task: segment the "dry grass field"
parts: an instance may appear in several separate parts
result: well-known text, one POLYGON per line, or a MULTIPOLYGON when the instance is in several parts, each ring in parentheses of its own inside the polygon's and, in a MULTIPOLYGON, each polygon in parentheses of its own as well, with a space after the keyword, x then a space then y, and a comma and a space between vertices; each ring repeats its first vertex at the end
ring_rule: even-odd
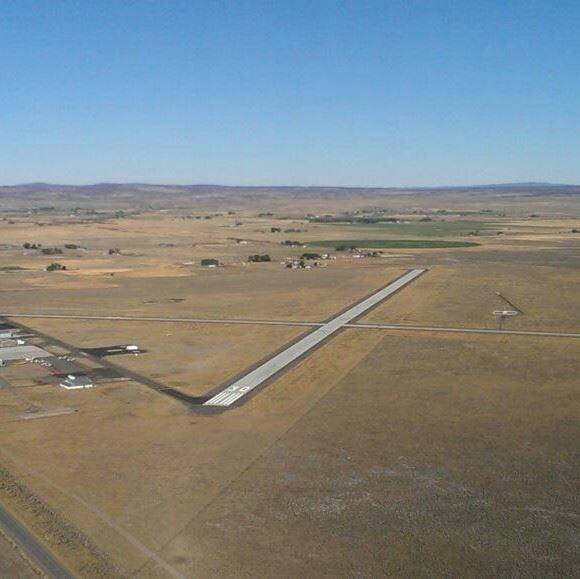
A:
POLYGON ((30 565, 14 547, 8 539, 0 534, 0 576, 5 577, 17 577, 20 579, 34 579, 38 577, 30 565))
MULTIPOLYGON (((68 391, 41 380, 46 370, 29 363, 0 367, 0 465, 0 500, 75 573, 83 577, 297 577, 479 577, 483 576, 558 577, 578 575, 576 486, 579 407, 580 340, 572 338, 437 333, 427 331, 346 329, 239 406, 220 413, 203 413, 132 380, 103 382, 88 390, 68 391), (30 407, 71 410, 67 413, 34 420, 21 419, 30 407)), ((569 198, 564 205, 547 197, 524 201, 508 197, 494 203, 494 215, 482 214, 487 204, 477 197, 415 195, 351 199, 306 199, 299 206, 277 197, 264 202, 244 198, 227 206, 175 207, 82 224, 63 209, 41 219, 8 206, 0 223, 0 313, 308 321, 322 321, 413 267, 428 267, 428 272, 359 321, 464 328, 497 328, 491 311, 508 307, 496 294, 498 290, 524 312, 504 322, 504 329, 580 332, 580 236, 580 210, 569 198), (314 249, 306 243, 324 240, 417 239, 420 216, 442 210, 467 212, 467 216, 444 215, 453 225, 446 240, 476 240, 478 247, 437 249, 384 249, 379 257, 354 258, 354 253, 330 251, 331 258, 310 269, 287 269, 280 262, 314 249), (408 229, 307 221, 305 214, 337 213, 379 206, 401 217, 408 229), (465 236, 460 220, 486 222, 493 234, 465 236), (63 254, 43 255, 23 243, 62 248, 63 254), (271 263, 246 263, 249 254, 270 254, 271 263), (217 258, 222 265, 212 270, 200 266, 201 258, 217 258), (44 272, 52 261, 66 265, 66 271, 44 272), (280 241, 298 239, 305 247, 288 248, 280 241), (213 215, 212 219, 190 219, 190 215, 213 215)), ((13 317, 15 321, 80 348, 138 343, 147 353, 109 358, 113 362, 190 395, 202 396, 306 331, 306 327, 169 322, 82 320, 13 317)), ((6 558, 6 569, 17 569, 18 560, 6 558)), ((0 543, 0 556, 10 548, 0 543)))
POLYGON ((305 328, 286 326, 255 326, 211 324, 161 323, 89 321, 49 320, 35 320, 32 324, 38 330, 82 347, 90 348, 110 344, 136 343, 147 351, 142 355, 119 356, 111 360, 122 366, 146 375, 168 385, 193 395, 201 395, 258 361, 302 333, 305 328))
POLYGON ((550 331, 577 331, 580 306, 580 293, 578 289, 578 271, 571 267, 536 266, 527 264, 511 264, 503 262, 463 263, 433 267, 420 284, 416 284, 368 314, 362 321, 459 327, 498 328, 498 320, 492 315, 493 311, 513 308, 496 295, 498 291, 523 311, 521 315, 505 320, 503 327, 507 329, 550 331))
POLYGON ((519 338, 510 342, 501 337, 481 337, 467 341, 458 336, 388 335, 307 414, 302 417, 165 548, 170 559, 183 556, 185 575, 220 576, 382 576, 573 576, 575 572, 577 510, 573 491, 577 442, 579 346, 519 338), (195 543, 193 556, 186 548, 195 543))

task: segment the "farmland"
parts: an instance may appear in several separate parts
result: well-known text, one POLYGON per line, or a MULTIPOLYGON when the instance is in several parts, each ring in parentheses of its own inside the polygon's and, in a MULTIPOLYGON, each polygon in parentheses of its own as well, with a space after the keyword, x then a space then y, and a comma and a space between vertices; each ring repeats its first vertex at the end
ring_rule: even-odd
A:
MULTIPOLYGON (((437 194, 365 194, 329 199, 319 195, 289 199, 277 194, 196 199, 153 197, 129 211, 125 199, 74 199, 40 199, 35 202, 56 209, 39 213, 15 196, 5 199, 0 220, 0 316, 5 324, 30 328, 29 342, 55 356, 69 357, 99 378, 90 389, 64 390, 50 368, 25 359, 0 367, 0 498, 7 509, 74 574, 87 577, 370 576, 479 576, 484 568, 493 576, 572 576, 577 574, 574 541, 577 517, 574 486, 580 338, 509 334, 511 330, 580 334, 579 249, 580 208, 571 196, 493 197, 494 215, 482 213, 489 199, 450 192, 437 194), (414 268, 427 270, 419 277, 328 338, 237 405, 212 412, 139 382, 139 376, 201 400, 414 268), (359 225, 312 222, 304 214, 340 215, 371 208, 410 222, 446 210, 445 223, 359 225), (135 343, 143 352, 108 357, 119 373, 105 372, 83 349, 135 343), (327 248, 329 257, 308 261, 305 268, 287 268, 310 247, 327 248), (334 248, 350 244, 361 249, 381 249, 380 255, 357 257, 334 248), (502 321, 493 312, 511 308, 501 295, 522 311, 502 321), (499 329, 506 333, 491 335, 461 333, 461 329, 499 329), (24 243, 63 250, 48 256, 24 243), (248 255, 271 255, 271 262, 248 262, 248 255), (364 328, 362 324, 395 324, 396 329, 364 328), (443 326, 457 329, 452 335, 434 331, 443 326), (202 259, 217 260, 217 267, 201 266, 202 259), (55 260, 67 269, 46 271, 55 260)), ((8 553, 6 569, 29 569, 2 541, 0 551, 8 553)))
POLYGON ((495 220, 482 220, 462 219, 452 216, 450 217, 428 217, 429 221, 423 221, 419 219, 409 220, 392 218, 388 221, 376 220, 372 218, 361 218, 339 222, 354 230, 359 229, 381 232, 396 236, 413 237, 433 237, 442 238, 448 236, 469 236, 492 235, 501 230, 501 224, 495 220))
POLYGON ((325 240, 313 242, 309 245, 329 248, 352 247, 371 249, 388 248, 394 249, 398 248, 403 249, 427 249, 432 248, 436 249, 449 248, 476 247, 478 243, 462 241, 428 240, 424 239, 419 240, 407 239, 348 239, 346 240, 325 240))

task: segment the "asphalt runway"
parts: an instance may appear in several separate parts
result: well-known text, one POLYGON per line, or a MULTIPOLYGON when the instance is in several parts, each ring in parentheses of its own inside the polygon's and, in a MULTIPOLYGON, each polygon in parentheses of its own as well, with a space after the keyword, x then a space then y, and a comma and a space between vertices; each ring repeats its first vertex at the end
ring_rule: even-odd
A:
MULTIPOLYGON (((155 322, 184 323, 200 323, 301 326, 311 327, 312 331, 245 374, 215 395, 203 397, 194 397, 168 387, 156 381, 80 350, 72 345, 17 323, 13 324, 44 339, 47 343, 64 347, 77 356, 91 358, 106 367, 159 392, 176 398, 193 406, 201 405, 227 408, 237 402, 294 362, 306 355, 341 329, 354 329, 433 332, 455 332, 459 333, 570 338, 580 338, 580 333, 451 327, 370 323, 357 323, 357 319, 419 277, 426 270, 414 268, 390 284, 325 322, 286 321, 282 320, 253 320, 120 316, 91 316, 64 314, 20 313, 4 313, 0 315, 7 318, 41 318, 155 322)), ((43 573, 50 578, 66 579, 73 577, 13 516, 0 506, 0 525, 9 537, 22 548, 43 573)))
POLYGON ((306 354, 341 329, 409 284, 425 272, 425 269, 412 269, 385 287, 331 319, 323 325, 249 372, 204 403, 204 406, 215 406, 228 407, 240 400, 282 370, 306 354))

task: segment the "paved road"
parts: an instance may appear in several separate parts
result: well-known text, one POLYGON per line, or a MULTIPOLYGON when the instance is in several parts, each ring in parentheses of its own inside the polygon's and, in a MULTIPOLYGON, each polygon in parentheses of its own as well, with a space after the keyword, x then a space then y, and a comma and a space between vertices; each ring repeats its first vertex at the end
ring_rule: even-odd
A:
POLYGON ((41 571, 46 577, 57 579, 73 579, 74 576, 55 559, 52 554, 31 535, 26 528, 17 521, 10 513, 0 506, 0 525, 7 536, 25 552, 27 556, 41 571))
MULTIPOLYGON (((41 318, 118 321, 136 321, 151 322, 219 324, 267 325, 317 327, 325 326, 325 322, 318 322, 283 320, 226 319, 197 318, 150 317, 128 316, 96 316, 57 314, 15 313, 0 313, 0 316, 8 318, 41 318)), ((424 331, 472 333, 510 335, 549 337, 580 338, 580 333, 566 332, 553 332, 530 330, 515 330, 480 328, 448 327, 417 325, 386 324, 376 323, 353 323, 343 325, 347 328, 424 331)), ((30 328, 30 332, 37 332, 30 328)))
POLYGON ((20 323, 12 321, 13 324, 30 333, 40 336, 50 343, 64 347, 78 356, 84 356, 92 359, 99 364, 114 370, 120 374, 161 393, 168 395, 192 406, 229 406, 318 345, 340 329, 371 329, 405 331, 441 332, 549 337, 580 338, 580 333, 562 332, 547 332, 528 330, 501 330, 482 328, 441 327, 433 326, 368 323, 357 323, 356 319, 422 274, 424 269, 412 270, 382 289, 326 322, 287 321, 281 320, 255 320, 124 316, 90 316, 68 314, 12 313, 0 314, 8 318, 45 318, 167 322, 237 324, 257 324, 312 327, 314 330, 255 368, 248 371, 217 394, 201 396, 192 396, 165 385, 139 373, 129 370, 100 357, 93 356, 68 343, 27 327, 20 323))
POLYGON ((373 329, 394 330, 413 331, 436 332, 450 332, 480 334, 512 335, 527 336, 550 337, 580 338, 580 333, 558 332, 551 332, 528 330, 505 330, 481 328, 442 327, 434 326, 401 325, 393 324, 378 324, 357 323, 345 325, 345 327, 352 328, 373 329))
POLYGON ((174 323, 203 323, 257 325, 305 326, 310 327, 318 327, 325 324, 318 322, 298 321, 284 320, 265 320, 229 319, 173 317, 127 316, 105 316, 62 314, 21 313, 0 313, 0 316, 8 318, 30 318, 53 319, 90 320, 119 321, 167 322, 174 323))
POLYGON ((339 314, 326 323, 248 373, 205 402, 204 406, 217 406, 226 407, 230 406, 288 366, 306 354, 345 326, 407 285, 424 273, 425 269, 413 269, 385 287, 343 312, 339 314))

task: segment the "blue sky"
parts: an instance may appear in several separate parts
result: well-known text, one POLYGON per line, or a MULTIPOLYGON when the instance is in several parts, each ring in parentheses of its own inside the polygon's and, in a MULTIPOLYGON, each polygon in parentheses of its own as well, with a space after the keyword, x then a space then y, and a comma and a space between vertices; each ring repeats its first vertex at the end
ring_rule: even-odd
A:
POLYGON ((513 181, 580 182, 580 3, 576 0, 337 1, 313 0, 244 1, 146 0, 1 0, 0 5, 0 184, 42 181, 65 183, 122 182, 395 186, 493 183, 513 181))

